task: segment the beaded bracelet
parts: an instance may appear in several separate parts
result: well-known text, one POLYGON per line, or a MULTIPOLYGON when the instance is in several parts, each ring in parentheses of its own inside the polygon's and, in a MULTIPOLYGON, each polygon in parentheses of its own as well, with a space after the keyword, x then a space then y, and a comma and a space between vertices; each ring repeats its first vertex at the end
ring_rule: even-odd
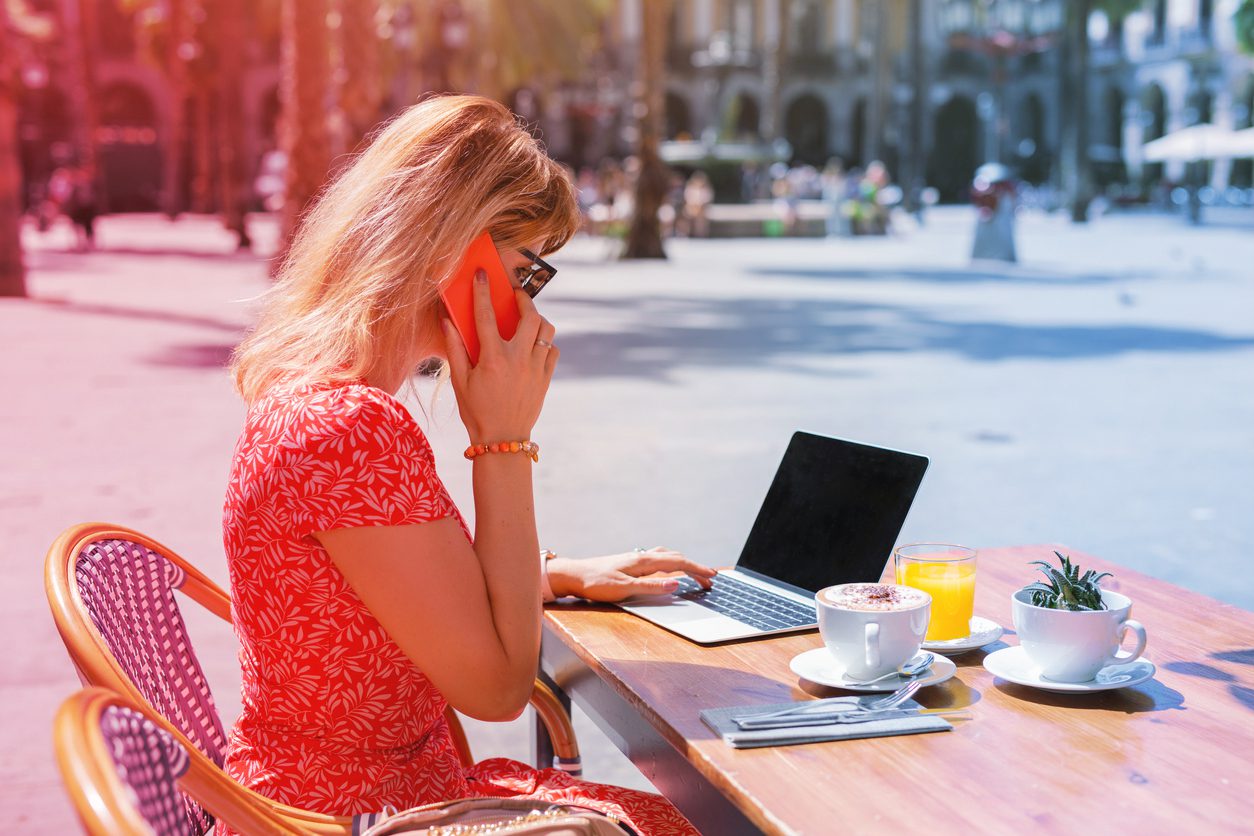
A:
POLYGON ((498 442, 486 444, 473 444, 465 450, 464 455, 466 459, 472 459, 487 453, 514 453, 521 452, 528 456, 534 462, 538 462, 539 445, 529 440, 520 441, 498 442))

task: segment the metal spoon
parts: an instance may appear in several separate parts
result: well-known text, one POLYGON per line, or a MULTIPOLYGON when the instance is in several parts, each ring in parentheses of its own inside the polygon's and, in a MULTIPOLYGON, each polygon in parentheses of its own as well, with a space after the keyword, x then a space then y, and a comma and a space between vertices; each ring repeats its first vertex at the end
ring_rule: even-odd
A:
POLYGON ((935 653, 925 652, 909 661, 897 670, 873 679, 857 681, 846 679, 846 684, 861 686, 875 683, 895 676, 910 677, 916 676, 929 670, 935 661, 935 653))

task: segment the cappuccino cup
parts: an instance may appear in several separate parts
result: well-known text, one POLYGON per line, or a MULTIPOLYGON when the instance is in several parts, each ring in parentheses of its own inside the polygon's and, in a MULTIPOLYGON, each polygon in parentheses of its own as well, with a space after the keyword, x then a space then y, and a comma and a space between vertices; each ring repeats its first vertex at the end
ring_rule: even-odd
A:
POLYGON ((1104 666, 1134 662, 1143 654, 1147 641, 1146 629, 1138 622, 1128 618, 1132 602, 1125 595, 1105 590, 1101 594, 1107 609, 1098 611, 1071 611, 1038 607, 1032 604, 1029 591, 1020 590, 1012 595, 1013 621, 1022 646, 1029 659, 1039 670, 1042 677, 1059 682, 1075 683, 1092 681, 1104 666), (1136 647, 1130 652, 1119 652, 1127 632, 1135 633, 1136 647))
POLYGON ((843 669, 847 678, 853 680, 870 680, 892 673, 917 654, 926 632, 930 616, 931 596, 924 591, 910 587, 890 584, 853 583, 824 588, 816 596, 820 634, 829 653, 843 669))

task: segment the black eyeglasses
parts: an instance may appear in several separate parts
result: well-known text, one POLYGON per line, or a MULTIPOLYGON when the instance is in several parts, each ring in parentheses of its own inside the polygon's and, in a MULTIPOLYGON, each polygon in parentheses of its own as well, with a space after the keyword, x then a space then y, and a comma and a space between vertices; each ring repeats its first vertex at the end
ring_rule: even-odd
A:
POLYGON ((533 263, 529 266, 517 268, 516 274, 520 282, 520 287, 532 298, 536 297, 540 292, 556 275, 556 269, 528 249, 520 248, 519 252, 533 263))

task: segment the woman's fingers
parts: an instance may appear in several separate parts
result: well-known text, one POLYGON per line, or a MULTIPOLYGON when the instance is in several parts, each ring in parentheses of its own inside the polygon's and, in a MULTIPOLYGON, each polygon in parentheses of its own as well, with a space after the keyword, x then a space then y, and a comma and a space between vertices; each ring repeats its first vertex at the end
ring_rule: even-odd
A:
POLYGON ((475 323, 480 346, 480 360, 485 355, 494 354, 499 351, 501 340, 491 299, 491 292, 486 272, 480 269, 475 272, 472 292, 475 323))
POLYGON ((450 369, 450 374, 456 387, 460 387, 470 366, 470 362, 464 342, 450 319, 444 316, 441 320, 441 326, 445 340, 446 354, 450 369))
POLYGON ((539 317, 540 325, 537 335, 537 340, 543 340, 551 345, 556 335, 556 328, 550 321, 542 317, 539 317))
POLYGON ((614 590, 615 596, 613 600, 621 600, 638 595, 652 595, 673 593, 678 589, 680 581, 676 578, 633 578, 615 585, 614 590))
POLYGON ((545 320, 540 315, 532 299, 526 292, 519 288, 515 288, 515 298, 520 316, 519 325, 512 341, 525 346, 531 346, 539 338, 543 337, 542 330, 545 320))
POLYGON ((717 570, 686 558, 680 553, 669 549, 656 548, 640 553, 634 566, 643 573, 668 572, 681 571, 690 576, 702 586, 708 588, 711 584, 711 579, 717 574, 717 570))
POLYGON ((544 377, 546 389, 551 381, 560 356, 560 350, 555 346, 551 346, 547 351, 547 355, 545 358, 544 377))

